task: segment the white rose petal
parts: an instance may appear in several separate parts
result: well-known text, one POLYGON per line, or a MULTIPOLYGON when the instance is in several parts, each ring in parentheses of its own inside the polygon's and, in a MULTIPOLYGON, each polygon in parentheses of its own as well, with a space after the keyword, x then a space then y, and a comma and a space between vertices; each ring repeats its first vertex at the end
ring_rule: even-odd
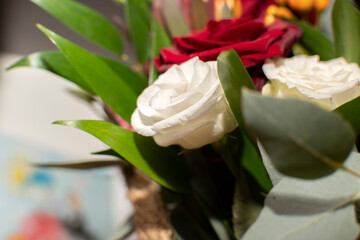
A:
POLYGON ((180 65, 175 65, 159 77, 154 83, 144 90, 137 100, 137 108, 134 112, 131 119, 132 125, 136 132, 145 136, 153 136, 156 143, 162 146, 166 146, 177 144, 187 149, 199 148, 205 145, 219 140, 227 133, 235 129, 237 125, 236 121, 228 104, 226 99, 218 77, 216 62, 202 62, 198 58, 194 58, 180 65))
POLYGON ((291 97, 311 101, 327 109, 331 110, 359 96, 360 94, 360 69, 358 65, 354 63, 347 63, 344 58, 339 58, 328 61, 319 61, 319 56, 309 56, 300 55, 290 58, 279 58, 267 60, 263 66, 263 70, 270 82, 263 87, 262 94, 264 95, 282 97, 291 97))

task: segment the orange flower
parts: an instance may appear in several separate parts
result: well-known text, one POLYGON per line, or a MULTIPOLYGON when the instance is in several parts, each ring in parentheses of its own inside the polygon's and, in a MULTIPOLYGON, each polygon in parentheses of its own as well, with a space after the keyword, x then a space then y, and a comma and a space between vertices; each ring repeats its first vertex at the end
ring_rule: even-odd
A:
POLYGON ((314 6, 315 10, 320 11, 322 11, 326 9, 329 5, 330 0, 315 0, 314 2, 314 6))
POLYGON ((306 12, 312 10, 314 2, 314 0, 288 0, 288 4, 290 7, 291 8, 297 11, 306 12))

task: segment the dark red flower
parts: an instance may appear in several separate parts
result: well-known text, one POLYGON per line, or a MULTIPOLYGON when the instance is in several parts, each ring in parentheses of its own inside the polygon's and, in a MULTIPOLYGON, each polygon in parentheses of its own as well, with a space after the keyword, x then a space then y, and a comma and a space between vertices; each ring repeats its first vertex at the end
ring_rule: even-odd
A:
POLYGON ((254 67, 261 64, 266 58, 289 54, 292 46, 301 36, 301 29, 295 25, 284 21, 278 20, 273 24, 269 26, 265 26, 262 19, 256 19, 249 16, 238 19, 234 19, 217 21, 210 21, 207 25, 206 29, 200 32, 194 33, 189 36, 183 37, 175 37, 173 46, 169 48, 160 50, 160 56, 155 61, 157 68, 159 72, 165 72, 172 64, 179 64, 192 58, 197 56, 204 61, 216 60, 217 56, 224 50, 234 49, 239 55, 242 61, 247 68, 254 67))

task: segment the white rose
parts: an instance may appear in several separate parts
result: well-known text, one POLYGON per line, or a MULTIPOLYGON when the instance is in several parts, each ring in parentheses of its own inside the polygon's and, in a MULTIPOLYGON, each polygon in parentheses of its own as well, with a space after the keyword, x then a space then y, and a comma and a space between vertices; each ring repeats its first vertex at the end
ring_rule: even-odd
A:
POLYGON ((265 85, 262 90, 263 95, 282 97, 292 97, 310 101, 327 109, 331 110, 359 96, 360 94, 360 69, 358 65, 354 63, 347 63, 344 58, 339 58, 328 61, 319 61, 319 56, 310 56, 298 55, 288 59, 281 58, 269 60, 263 65, 263 70, 270 82, 265 85))
POLYGON ((226 99, 217 74, 217 66, 216 62, 202 62, 198 58, 194 58, 180 65, 175 65, 159 77, 154 83, 144 90, 137 100, 137 108, 132 115, 131 122, 135 131, 144 136, 153 136, 157 144, 161 146, 168 146, 174 144, 178 144, 187 149, 199 148, 205 145, 220 140, 227 133, 235 129, 237 125, 226 99))

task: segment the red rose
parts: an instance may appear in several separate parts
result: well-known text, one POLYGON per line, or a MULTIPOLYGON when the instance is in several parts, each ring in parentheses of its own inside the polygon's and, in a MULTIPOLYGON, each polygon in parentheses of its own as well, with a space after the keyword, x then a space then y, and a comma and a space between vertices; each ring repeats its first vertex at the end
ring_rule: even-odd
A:
POLYGON ((249 16, 238 19, 234 19, 217 21, 210 21, 207 25, 206 29, 200 32, 191 34, 190 36, 182 37, 175 37, 175 43, 172 47, 160 50, 160 56, 155 61, 158 71, 163 72, 169 68, 172 64, 179 64, 192 58, 197 56, 204 61, 216 60, 217 57, 222 51, 232 49, 236 50, 245 66, 249 68, 259 65, 267 58, 289 54, 292 46, 299 38, 301 34, 300 28, 293 24, 279 20, 269 26, 265 26, 262 19, 256 19, 249 16))

